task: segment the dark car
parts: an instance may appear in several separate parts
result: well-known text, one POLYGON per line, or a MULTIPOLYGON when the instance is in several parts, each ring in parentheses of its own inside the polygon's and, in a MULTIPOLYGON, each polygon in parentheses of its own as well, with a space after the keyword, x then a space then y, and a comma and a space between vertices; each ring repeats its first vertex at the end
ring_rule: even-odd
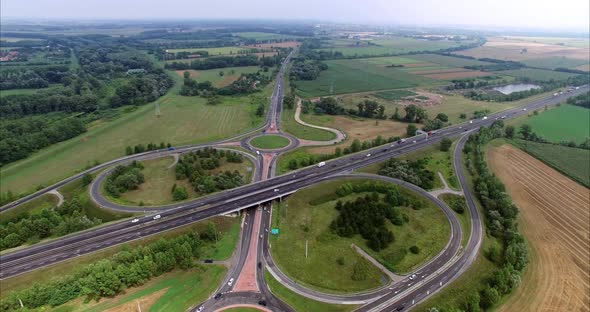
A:
POLYGON ((266 306, 267 304, 265 300, 260 300, 258 303, 259 305, 266 306))
POLYGON ((205 258, 204 263, 213 263, 213 259, 206 259, 205 258))
POLYGON ((261 269, 262 267, 262 263, 260 262, 258 262, 258 268, 261 269))
POLYGON ((217 293, 214 298, 215 300, 216 298, 216 300, 221 298, 222 297, 222 293, 217 293))
POLYGON ((406 307, 403 305, 398 307, 397 307, 395 311, 401 311, 406 307))

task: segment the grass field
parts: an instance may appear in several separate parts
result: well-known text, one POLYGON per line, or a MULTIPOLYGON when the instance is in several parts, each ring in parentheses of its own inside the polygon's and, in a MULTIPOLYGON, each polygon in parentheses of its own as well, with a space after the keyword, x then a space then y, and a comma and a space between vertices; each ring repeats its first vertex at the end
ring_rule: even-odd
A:
POLYGON ((590 231, 588 203, 590 198, 588 189, 577 184, 533 157, 509 144, 499 145, 490 145, 486 151, 491 170, 504 182, 507 191, 519 208, 519 226, 527 239, 531 253, 530 260, 519 287, 498 311, 538 311, 543 310, 584 311, 590 309, 588 298, 590 291, 590 283, 588 278, 590 270, 590 250, 586 248, 590 231))
POLYGON ((413 59, 424 62, 429 62, 451 67, 460 67, 469 66, 486 65, 491 63, 476 60, 449 56, 434 54, 417 54, 411 56, 413 59))
POLYGON ((560 45, 571 47, 586 48, 590 48, 590 40, 586 37, 569 38, 565 37, 536 37, 514 36, 504 36, 509 40, 530 42, 547 44, 560 45))
MULTIPOLYGON (((218 88, 227 86, 239 78, 241 74, 252 73, 258 72, 261 69, 257 66, 246 66, 244 67, 230 67, 221 69, 199 70, 188 70, 191 77, 199 82, 210 81, 214 86, 218 88), (224 73, 221 76, 220 73, 224 73)), ((185 70, 179 70, 175 72, 182 78, 185 70)))
POLYGON ((569 68, 574 69, 579 66, 584 65, 589 63, 585 60, 567 58, 561 57, 549 57, 547 58, 531 59, 522 61, 525 65, 532 67, 536 67, 549 69, 562 68, 569 68))
POLYGON ((565 104, 546 111, 540 111, 539 115, 534 115, 524 120, 523 123, 529 124, 535 133, 552 142, 573 141, 579 144, 590 138, 590 109, 572 105, 565 104))
MULTIPOLYGON (((300 282, 313 288, 331 292, 349 292, 377 287, 383 283, 383 278, 377 268, 371 267, 370 279, 363 281, 353 281, 350 276, 355 262, 363 260, 351 247, 351 242, 362 248, 393 271, 403 273, 410 271, 434 256, 445 246, 449 235, 449 224, 441 210, 429 202, 421 211, 405 207, 400 208, 410 217, 409 223, 402 226, 395 226, 386 221, 388 229, 394 233, 395 241, 382 251, 376 252, 368 248, 365 241, 358 235, 351 238, 344 238, 334 235, 329 228, 329 224, 339 213, 333 208, 337 199, 334 193, 339 186, 345 183, 362 183, 365 179, 346 179, 327 182, 299 191, 276 207, 273 217, 273 227, 280 228, 280 234, 271 237, 273 257, 283 272, 300 282), (412 254, 408 250, 411 245, 417 245, 422 251, 418 254, 412 254), (305 258, 305 240, 309 241, 309 257, 305 258), (335 263, 340 256, 345 259, 342 265, 335 263), (311 204, 322 198, 322 203, 311 204)), ((343 201, 353 199, 364 194, 354 194, 338 199, 343 201)), ((405 190, 401 190, 409 196, 417 196, 405 190)))
POLYGON ((23 289, 31 285, 36 282, 41 283, 49 280, 54 277, 70 273, 72 269, 104 259, 120 251, 126 246, 131 248, 155 242, 162 237, 166 238, 170 238, 193 231, 199 232, 205 230, 208 222, 213 222, 221 233, 221 237, 216 245, 208 243, 208 246, 203 246, 203 250, 202 259, 209 258, 216 260, 225 260, 230 257, 236 246, 239 235, 240 226, 240 222, 239 218, 234 218, 219 216, 207 220, 180 227, 176 229, 152 236, 147 237, 128 243, 107 248, 93 253, 84 255, 47 267, 36 270, 6 279, 0 281, 0 286, 2 290, 0 297, 6 295, 9 291, 23 289))
POLYGON ((75 138, 55 144, 36 153, 25 159, 3 166, 0 170, 1 177, 0 188, 4 192, 10 190, 15 193, 30 192, 40 185, 48 185, 67 177, 97 162, 104 162, 124 155, 125 147, 140 144, 167 142, 177 145, 208 142, 236 135, 260 125, 264 122, 264 118, 254 115, 259 103, 268 104, 266 98, 272 91, 272 84, 268 85, 262 92, 247 96, 235 97, 222 97, 222 103, 215 105, 207 105, 205 99, 200 97, 184 97, 177 95, 179 84, 159 100, 161 116, 155 116, 153 103, 138 107, 118 118, 110 121, 101 120, 92 124, 87 132, 75 138))
POLYGON ((280 283, 267 271, 265 271, 265 280, 269 288, 273 294, 286 303, 296 311, 317 312, 343 312, 352 311, 358 307, 357 305, 338 305, 325 303, 312 300, 297 294, 291 291, 280 283))
POLYGON ((590 157, 590 151, 585 149, 573 148, 563 146, 539 143, 516 139, 512 141, 512 143, 542 161, 576 181, 587 187, 590 187, 590 164, 588 160, 590 157))
POLYGON ((567 80, 568 78, 576 76, 577 74, 568 73, 562 72, 557 72, 549 70, 538 69, 528 68, 520 68, 522 69, 499 71, 495 72, 496 74, 501 75, 505 75, 514 77, 519 78, 526 78, 530 79, 534 81, 547 81, 554 80, 558 81, 563 80, 567 80))
POLYGON ((290 144, 290 140, 286 137, 278 135, 262 135, 264 136, 259 136, 251 140, 250 143, 254 147, 262 149, 276 149, 285 147, 290 144))
POLYGON ((378 92, 374 94, 375 96, 385 100, 389 100, 391 101, 396 100, 400 100, 406 97, 411 96, 417 95, 418 94, 414 92, 409 90, 392 90, 388 91, 384 91, 378 92))
POLYGON ((353 39, 342 39, 330 40, 326 43, 326 47, 319 50, 340 52, 345 56, 372 56, 390 54, 403 54, 418 51, 434 51, 459 46, 460 44, 453 41, 446 41, 441 40, 435 41, 426 40, 403 37, 382 37, 370 41, 372 45, 365 41, 361 41, 353 39))
POLYGON ((77 312, 120 311, 136 311, 139 305, 143 311, 184 311, 198 303, 207 299, 220 283, 227 269, 218 265, 202 265, 186 271, 174 271, 155 278, 142 286, 125 290, 123 294, 110 298, 101 299, 97 302, 93 300, 87 302, 82 298, 77 299, 58 307, 46 309, 47 311, 62 312, 62 311, 77 312))
MULTIPOLYGON (((172 196, 171 188, 174 184, 185 187, 189 196, 188 199, 194 199, 203 195, 195 191, 193 187, 187 179, 177 180, 174 166, 169 168, 173 161, 172 157, 167 157, 142 162, 144 165, 143 173, 146 181, 140 185, 138 189, 125 192, 116 200, 119 202, 136 205, 142 203, 147 206, 167 204, 175 202, 172 196)), ((249 159, 244 157, 243 163, 230 163, 224 160, 220 162, 220 167, 210 172, 215 173, 223 171, 232 171, 236 170, 240 172, 244 178, 244 183, 250 183, 254 168, 254 164, 249 159), (251 171, 247 170, 251 167, 251 171)))
MULTIPOLYGON (((370 91, 427 86, 441 85, 441 82, 428 78, 411 74, 399 69, 386 67, 392 61, 387 58, 380 58, 376 59, 331 60, 325 62, 328 66, 327 70, 321 72, 318 78, 312 81, 296 81, 296 87, 300 95, 304 97, 314 97, 326 95, 370 91)), ((401 58, 394 58, 392 62, 397 62, 401 58)))
POLYGON ((46 194, 39 197, 0 214, 2 222, 12 219, 23 213, 35 214, 39 213, 42 209, 54 207, 58 202, 57 196, 50 194, 46 194))
POLYGON ((310 140, 317 141, 329 141, 335 139, 336 135, 332 132, 320 129, 310 127, 299 124, 294 118, 294 114, 295 110, 291 109, 284 109, 281 114, 281 125, 282 129, 300 139, 310 140))

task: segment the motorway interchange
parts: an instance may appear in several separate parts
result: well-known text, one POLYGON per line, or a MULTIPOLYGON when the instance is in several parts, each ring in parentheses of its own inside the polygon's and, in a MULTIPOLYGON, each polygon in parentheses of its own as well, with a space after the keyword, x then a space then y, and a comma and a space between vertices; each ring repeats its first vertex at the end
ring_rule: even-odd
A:
POLYGON ((283 94, 283 76, 289 62, 289 55, 284 61, 277 76, 265 125, 258 129, 236 137, 214 143, 179 147, 172 150, 160 150, 133 155, 114 160, 87 170, 0 208, 0 212, 8 210, 58 188, 88 173, 99 173, 90 186, 90 197, 102 208, 131 212, 144 212, 145 208, 126 206, 114 203, 103 197, 100 191, 102 182, 114 165, 124 164, 136 160, 144 160, 180 154, 205 147, 225 148, 235 143, 251 151, 257 151, 247 143, 254 136, 264 133, 277 133, 288 137, 292 144, 265 157, 259 152, 253 154, 242 152, 256 163, 255 183, 194 200, 150 208, 153 213, 133 220, 127 220, 14 251, 0 256, 0 278, 4 279, 63 261, 74 257, 176 228, 218 215, 245 210, 241 236, 234 262, 222 284, 208 301, 195 306, 195 310, 215 310, 227 306, 244 303, 265 305, 273 310, 292 311, 290 307, 272 294, 266 285, 264 275, 265 268, 285 286, 298 294, 323 302, 343 304, 361 304, 357 311, 400 311, 410 309, 436 292, 463 273, 475 259, 480 247, 483 233, 482 220, 466 181, 462 166, 462 149, 470 133, 482 127, 490 126, 495 120, 513 118, 541 108, 563 102, 569 97, 585 93, 590 89, 587 85, 569 93, 559 94, 535 101, 526 105, 489 115, 485 118, 441 129, 434 136, 420 135, 408 139, 404 142, 384 145, 326 162, 325 166, 311 166, 275 178, 276 157, 279 153, 297 147, 299 143, 298 139, 280 131, 281 105, 283 94), (321 293, 301 286, 279 270, 272 260, 269 249, 268 232, 272 207, 271 202, 319 182, 342 177, 357 177, 378 179, 397 184, 415 191, 432 201, 443 210, 451 225, 451 236, 447 245, 436 257, 402 280, 368 293, 348 295, 334 295, 321 293), (399 180, 373 175, 350 173, 356 169, 438 143, 444 138, 460 138, 454 152, 454 166, 470 212, 472 228, 465 248, 461 246, 462 230, 456 217, 444 203, 417 186, 399 180), (254 281, 249 281, 253 288, 245 291, 238 289, 248 274, 253 274, 254 281))

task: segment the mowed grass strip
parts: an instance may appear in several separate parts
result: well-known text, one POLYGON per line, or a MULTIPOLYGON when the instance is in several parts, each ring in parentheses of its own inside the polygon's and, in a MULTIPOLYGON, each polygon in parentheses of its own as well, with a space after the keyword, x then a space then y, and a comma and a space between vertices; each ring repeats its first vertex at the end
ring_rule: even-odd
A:
POLYGON ((319 312, 343 312, 355 310, 358 306, 356 305, 338 305, 325 303, 309 299, 293 292, 280 283, 267 271, 265 271, 265 280, 272 293, 291 307, 296 311, 319 312))
POLYGON ((329 141, 335 139, 336 135, 332 132, 302 125, 295 120, 294 117, 295 110, 291 109, 284 109, 281 115, 281 127, 287 132, 295 136, 300 139, 310 140, 315 141, 329 141))
POLYGON ((590 138, 590 109, 572 105, 566 104, 546 111, 542 111, 538 114, 526 119, 525 123, 530 125, 535 133, 552 142, 573 141, 579 144, 590 138))
POLYGON ((383 64, 375 63, 375 60, 368 61, 368 59, 354 59, 352 60, 338 60, 324 61, 328 66, 327 70, 321 72, 318 78, 312 81, 297 81, 296 86, 298 93, 304 97, 314 97, 335 94, 350 93, 402 88, 408 88, 420 86, 431 86, 440 85, 441 83, 435 80, 417 75, 414 75, 395 68, 387 67, 383 64))
POLYGON ((178 145, 210 142, 242 133, 263 123, 263 118, 255 116, 255 111, 260 100, 253 99, 266 96, 273 90, 270 84, 264 91, 250 96, 230 97, 222 97, 222 103, 215 105, 206 105, 206 99, 199 97, 183 97, 178 95, 178 85, 158 100, 161 112, 160 116, 156 116, 154 102, 136 108, 128 107, 131 111, 111 121, 102 120, 91 124, 87 132, 72 139, 55 144, 36 153, 25 159, 3 166, 0 170, 1 177, 0 188, 4 192, 10 190, 15 193, 30 192, 40 185, 49 185, 95 164, 124 156, 125 147, 140 144, 167 142, 178 145))
MULTIPOLYGON (((338 216, 338 212, 334 207, 337 200, 353 200, 366 193, 353 194, 339 199, 335 194, 337 188, 346 183, 364 183, 367 179, 342 179, 342 180, 326 182, 297 192, 285 201, 275 206, 273 214, 273 227, 280 229, 280 234, 271 237, 273 257, 281 270, 299 282, 312 288, 331 293, 350 293, 379 287, 387 280, 378 269, 366 262, 351 246, 352 242, 363 249, 394 272, 403 273, 409 272, 433 257, 446 245, 449 235, 450 227, 442 211, 428 202, 422 210, 415 210, 405 207, 399 208, 410 217, 409 223, 399 226, 395 226, 386 221, 387 228, 394 233, 395 239, 386 249, 376 252, 370 249, 363 238, 357 235, 351 238, 340 237, 333 233, 329 227, 332 221, 338 216), (368 272, 367 279, 359 281, 351 279, 357 262, 361 262, 368 272), (408 248, 415 245, 421 249, 419 254, 411 254, 408 248), (308 258, 305 257, 306 240, 308 244, 308 258), (321 199, 322 203, 311 205, 321 199)), ((409 196, 418 196, 406 190, 401 190, 409 196)))
POLYGON ((590 162, 588 161, 590 158, 590 150, 582 149, 550 144, 546 144, 517 139, 510 141, 510 142, 530 154, 562 173, 585 186, 590 188, 590 162))
POLYGON ((286 137, 278 135, 263 135, 254 138, 250 142, 251 145, 257 148, 264 149, 276 149, 285 147, 290 144, 290 140, 286 137))
POLYGON ((529 68, 523 68, 519 69, 499 71, 495 72, 496 74, 503 75, 511 76, 517 78, 526 78, 535 81, 548 81, 552 80, 561 81, 566 80, 571 77, 578 75, 573 73, 559 72, 549 70, 529 68))

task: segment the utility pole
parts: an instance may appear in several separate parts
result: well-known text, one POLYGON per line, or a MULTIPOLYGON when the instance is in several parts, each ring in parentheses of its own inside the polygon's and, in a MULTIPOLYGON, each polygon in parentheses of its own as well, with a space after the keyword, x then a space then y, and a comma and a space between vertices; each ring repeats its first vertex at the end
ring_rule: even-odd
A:
POLYGON ((137 301, 138 311, 138 312, 142 312, 141 307, 139 301, 137 301))
POLYGON ((306 260, 308 257, 308 240, 306 240, 305 254, 306 260))

